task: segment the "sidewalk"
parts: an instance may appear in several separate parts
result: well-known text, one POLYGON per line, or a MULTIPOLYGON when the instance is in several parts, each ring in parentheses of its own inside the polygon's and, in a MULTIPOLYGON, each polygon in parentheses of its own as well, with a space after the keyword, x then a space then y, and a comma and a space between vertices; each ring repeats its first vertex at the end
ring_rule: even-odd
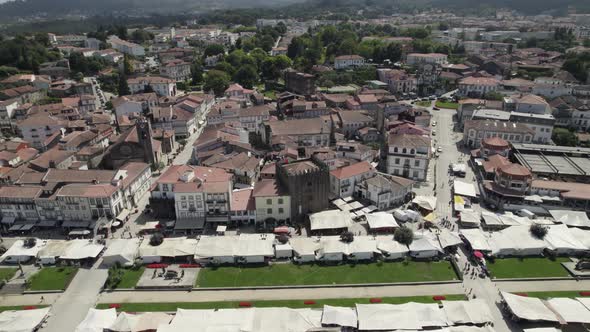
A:
POLYGON ((392 286, 358 287, 334 288, 308 288, 273 290, 235 290, 213 291, 196 291, 192 292, 182 291, 154 291, 101 293, 98 303, 123 303, 150 302, 154 303, 173 302, 201 302, 224 301, 255 300, 279 300, 349 298, 388 297, 396 297, 465 294, 465 292, 460 283, 450 284, 423 285, 419 286, 412 285, 392 286))

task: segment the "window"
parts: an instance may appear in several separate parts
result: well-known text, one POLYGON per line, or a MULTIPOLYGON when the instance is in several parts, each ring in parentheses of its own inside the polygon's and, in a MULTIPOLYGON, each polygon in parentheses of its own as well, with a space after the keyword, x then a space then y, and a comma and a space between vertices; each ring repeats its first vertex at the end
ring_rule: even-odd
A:
POLYGON ((272 199, 267 199, 266 202, 267 206, 268 205, 272 204, 272 199))
POLYGON ((407 149, 405 148, 403 148, 402 151, 403 154, 406 154, 407 153, 407 149))
POLYGON ((162 187, 163 192, 164 191, 168 191, 168 184, 163 184, 162 187))
POLYGON ((278 204, 283 204, 283 199, 281 198, 278 199, 278 204))
POLYGON ((421 166, 420 165, 420 160, 415 160, 414 166, 417 167, 421 166))
POLYGON ((399 165, 400 161, 400 158, 395 158, 395 164, 398 165, 399 165))
POLYGON ((283 208, 279 208, 278 211, 280 214, 284 213, 284 209, 283 208))
POLYGON ((272 214, 272 208, 268 208, 267 210, 267 214, 272 214))

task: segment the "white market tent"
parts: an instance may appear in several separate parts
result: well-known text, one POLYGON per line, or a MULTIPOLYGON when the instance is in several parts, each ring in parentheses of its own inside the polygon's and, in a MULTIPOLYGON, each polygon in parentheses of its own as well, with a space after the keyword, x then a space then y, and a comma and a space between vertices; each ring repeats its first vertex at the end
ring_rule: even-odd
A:
POLYGON ((571 227, 581 227, 590 228, 590 220, 587 215, 584 211, 559 210, 558 210, 549 210, 549 212, 556 222, 564 224, 571 227))
POLYGON ((321 244, 319 239, 314 237, 315 238, 300 237, 296 237, 289 240, 290 245, 293 247, 294 255, 294 260, 301 262, 307 262, 314 261, 316 256, 316 252, 321 248, 321 244))
POLYGON ((570 255, 589 250, 587 247, 579 241, 570 233, 570 229, 566 225, 562 224, 560 225, 555 225, 547 227, 548 231, 543 240, 548 244, 548 248, 555 251, 558 254, 565 254, 570 255))
POLYGON ((321 248, 318 250, 316 258, 319 260, 330 261, 342 261, 345 255, 348 256, 348 246, 345 242, 341 241, 339 236, 325 236, 321 238, 321 248))
POLYGON ((359 260, 368 260, 373 258, 375 253, 379 252, 377 249, 377 241, 373 237, 367 236, 355 236, 353 241, 348 244, 348 249, 347 253, 350 259, 359 260))
POLYGON ((590 298, 586 297, 579 297, 581 298, 576 298, 577 301, 581 303, 589 310, 590 310, 590 298))
POLYGON ((104 245, 99 244, 95 243, 92 240, 80 239, 78 240, 71 240, 69 245, 62 256, 60 256, 61 259, 70 260, 78 260, 90 258, 96 258, 104 249, 104 245))
POLYGON ((352 219, 349 212, 336 210, 328 210, 309 215, 310 223, 312 231, 316 230, 333 229, 347 228, 353 224, 352 219))
POLYGON ((443 327, 448 325, 446 317, 443 310, 438 307, 438 304, 427 304, 410 302, 410 303, 396 305, 390 304, 357 304, 356 307, 358 319, 358 330, 399 330, 403 329, 412 330, 420 330, 426 327, 443 327))
POLYGON ((433 211, 436 209, 437 199, 436 197, 432 196, 416 196, 411 202, 427 210, 433 211))
POLYGON ((45 244, 45 242, 39 239, 36 239, 36 244, 31 247, 24 247, 24 240, 16 240, 13 244, 0 258, 0 262, 9 263, 15 264, 21 262, 25 262, 31 259, 36 258, 38 254, 45 244))
POLYGON ((357 317, 356 312, 354 308, 346 307, 338 307, 334 306, 324 305, 321 323, 324 325, 335 325, 345 327, 357 327, 357 317))
POLYGON ((486 211, 482 211, 481 216, 486 226, 491 227, 500 227, 504 226, 504 224, 500 218, 500 215, 492 212, 486 211))
POLYGON ((460 195, 460 196, 473 198, 477 197, 476 189, 474 184, 472 183, 468 183, 457 180, 455 180, 453 186, 455 196, 456 195, 460 195))
POLYGON ((377 244, 377 250, 381 251, 386 260, 392 260, 399 259, 407 255, 409 251, 408 247, 394 240, 392 236, 376 236, 377 244))
POLYGON ((368 224, 370 229, 375 230, 373 229, 391 228, 395 228, 399 227, 399 226, 394 217, 391 213, 381 212, 378 212, 365 215, 368 224))
POLYGON ((464 209, 460 214, 460 222, 462 226, 467 227, 479 227, 481 223, 481 216, 479 212, 469 209, 464 209))
POLYGON ((447 317, 450 324, 484 324, 489 322, 493 322, 493 316, 484 300, 480 299, 474 299, 469 301, 442 301, 443 309, 447 317))
POLYGON ((150 245, 149 241, 142 241, 142 242, 139 248, 139 254, 144 263, 156 263, 161 261, 163 257, 173 258, 175 257, 192 256, 195 254, 195 249, 197 245, 197 239, 188 239, 185 237, 180 237, 178 238, 165 238, 161 244, 157 246, 150 245))
POLYGON ((459 245, 463 243, 457 232, 452 232, 449 230, 445 228, 441 228, 439 231, 438 238, 441 248, 445 249, 446 248, 459 245))
POLYGON ((501 294, 513 315, 520 319, 531 321, 541 321, 558 322, 559 320, 555 313, 545 306, 543 302, 540 299, 531 297, 525 297, 505 292, 501 292, 501 294))
POLYGON ((293 255, 293 247, 288 243, 284 243, 286 244, 276 244, 274 245, 275 257, 278 258, 291 258, 293 255))
POLYGON ((60 240, 47 240, 45 245, 39 252, 37 256, 38 261, 45 265, 55 264, 57 259, 65 254, 66 250, 70 245, 70 241, 60 240))
POLYGON ((274 234, 240 234, 237 243, 237 245, 234 249, 234 255, 239 262, 252 263, 260 263, 264 262, 266 257, 274 257, 274 252, 273 243, 275 238, 274 234))
POLYGON ((193 310, 178 309, 176 314, 172 321, 169 325, 162 325, 158 328, 157 332, 194 332, 197 326, 199 331, 248 332, 274 332, 279 331, 304 332, 314 329, 321 328, 322 310, 279 308, 248 308, 246 309, 193 310))
POLYGON ((437 239, 432 235, 425 235, 430 233, 424 233, 421 237, 415 238, 409 246, 409 255, 413 257, 420 258, 428 258, 437 256, 443 251, 437 239))
POLYGON ((210 236, 200 235, 195 250, 195 259, 198 261, 206 260, 214 264, 235 263, 234 253, 238 238, 234 236, 210 236))
POLYGON ((476 250, 486 252, 491 252, 492 248, 489 242, 489 238, 482 230, 478 229, 463 229, 458 232, 465 237, 470 244, 473 250, 476 250))
POLYGON ((90 308, 88 311, 86 316, 82 322, 76 327, 75 332, 101 332, 105 329, 109 328, 113 324, 117 318, 116 308, 104 309, 98 309, 90 308))
POLYGON ((0 331, 5 332, 32 332, 40 326, 46 318, 49 312, 50 308, 46 308, 14 311, 10 310, 4 311, 0 313, 0 331))
POLYGON ((103 263, 107 266, 112 266, 118 263, 124 266, 132 266, 135 260, 138 256, 140 242, 140 238, 133 238, 131 239, 114 239, 109 241, 106 249, 103 255, 103 263))
POLYGON ((569 323, 590 323, 590 312, 583 304, 576 300, 568 298, 551 298, 546 301, 546 304, 566 322, 569 323))
POLYGON ((131 314, 122 312, 108 328, 109 331, 118 332, 133 332, 150 331, 158 329, 159 326, 169 324, 172 319, 172 316, 168 314, 160 312, 149 312, 137 314, 131 314))
POLYGON ((539 256, 548 245, 545 241, 537 238, 530 231, 530 227, 526 226, 513 226, 500 231, 492 233, 490 242, 493 247, 492 254, 500 256, 539 256))
POLYGON ((570 228, 569 229, 569 233, 579 242, 587 248, 590 248, 590 231, 574 227, 570 228))

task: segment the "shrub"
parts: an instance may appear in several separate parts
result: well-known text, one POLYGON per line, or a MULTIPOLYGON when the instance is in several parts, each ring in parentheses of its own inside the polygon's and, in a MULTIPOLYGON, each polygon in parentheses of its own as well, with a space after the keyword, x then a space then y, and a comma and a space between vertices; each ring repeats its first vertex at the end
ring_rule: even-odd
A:
POLYGON ((150 245, 155 246, 157 246, 163 243, 164 238, 163 234, 159 233, 156 233, 151 236, 149 241, 150 245))
POLYGON ((394 239, 398 242, 405 245, 410 245, 413 241, 413 231, 409 228, 405 226, 399 227, 401 228, 396 229, 394 235, 394 239))
POLYGON ((532 234, 534 236, 539 239, 543 239, 546 235, 548 231, 547 228, 539 224, 532 224, 530 227, 530 231, 532 234))
POLYGON ((341 233, 340 239, 342 242, 349 243, 353 242, 354 238, 354 234, 351 232, 346 232, 342 234, 341 233))

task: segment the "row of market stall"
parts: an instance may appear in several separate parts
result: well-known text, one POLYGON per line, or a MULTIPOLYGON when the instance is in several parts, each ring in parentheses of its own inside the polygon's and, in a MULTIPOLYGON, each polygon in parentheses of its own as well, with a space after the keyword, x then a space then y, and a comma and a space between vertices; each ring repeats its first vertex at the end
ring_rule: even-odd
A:
POLYGON ((586 324, 590 323, 590 298, 580 297, 582 298, 552 298, 545 300, 537 298, 504 292, 501 292, 503 303, 514 320, 519 320, 533 322, 547 322, 565 324, 576 324, 574 323, 586 324))
POLYGON ((493 213, 488 211, 478 212, 471 209, 462 209, 458 214, 460 223, 464 227, 482 227, 486 229, 500 229, 512 226, 529 226, 533 224, 551 225, 558 224, 562 224, 569 227, 590 228, 590 220, 584 211, 554 210, 549 211, 551 217, 541 218, 536 218, 532 219, 528 217, 520 216, 511 212, 499 213, 493 213))
POLYGON ((34 238, 26 240, 16 240, 13 244, 0 258, 0 262, 14 264, 26 262, 33 260, 40 263, 48 265, 55 264, 58 260, 71 261, 80 261, 90 259, 96 259, 104 249, 104 245, 93 242, 95 241, 82 239, 78 240, 43 240, 34 238))
POLYGON ((50 309, 49 307, 39 309, 31 307, 26 310, 7 310, 0 312, 0 331, 5 332, 32 332, 38 330, 46 320, 48 317, 50 309))
POLYGON ((197 325, 199 331, 215 331, 234 332, 320 331, 324 328, 332 327, 331 331, 338 331, 342 328, 377 331, 396 330, 419 330, 440 328, 434 331, 449 332, 494 332, 489 326, 480 327, 492 322, 493 318, 485 302, 481 300, 470 301, 442 301, 442 307, 437 304, 412 303, 400 304, 358 304, 354 307, 339 307, 326 305, 321 309, 293 309, 281 307, 197 310, 177 309, 175 316, 164 313, 139 313, 135 314, 121 313, 117 316, 114 308, 102 310, 90 309, 85 319, 74 332, 101 332, 105 330, 116 332, 146 331, 173 332, 195 331, 197 325))
POLYGON ((472 249, 493 255, 498 257, 509 256, 540 256, 545 249, 550 250, 559 255, 573 256, 587 253, 590 249, 590 231, 577 228, 569 228, 564 225, 546 225, 547 232, 543 239, 539 238, 532 233, 529 226, 512 226, 502 230, 493 232, 486 232, 479 229, 464 229, 460 230, 460 234, 468 241, 472 249))

